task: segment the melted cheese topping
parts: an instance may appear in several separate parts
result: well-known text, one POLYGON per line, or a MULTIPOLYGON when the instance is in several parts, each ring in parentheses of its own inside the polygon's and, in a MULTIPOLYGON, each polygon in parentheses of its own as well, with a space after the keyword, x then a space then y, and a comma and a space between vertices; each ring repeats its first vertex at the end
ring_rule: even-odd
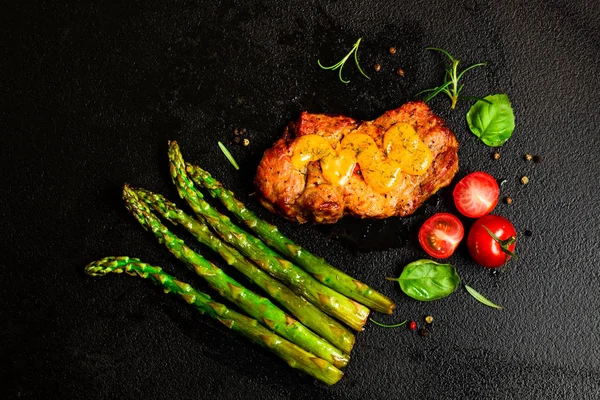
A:
POLYGON ((383 141, 383 146, 386 153, 389 158, 399 163, 404 173, 412 175, 424 175, 432 163, 433 156, 430 150, 424 142, 420 140, 419 136, 410 124, 400 123, 393 126, 386 131, 383 141))
POLYGON ((401 172, 412 175, 423 175, 430 166, 433 158, 430 150, 421 140, 412 126, 400 122, 388 129, 384 135, 383 142, 383 151, 378 147, 372 137, 366 134, 358 133, 351 133, 345 136, 337 148, 332 147, 332 143, 319 135, 307 135, 297 138, 292 145, 292 163, 296 169, 304 170, 310 161, 319 161, 325 179, 331 183, 341 185, 345 184, 352 175, 355 166, 358 162, 364 181, 375 191, 379 193, 386 193, 392 190, 398 182, 401 172))

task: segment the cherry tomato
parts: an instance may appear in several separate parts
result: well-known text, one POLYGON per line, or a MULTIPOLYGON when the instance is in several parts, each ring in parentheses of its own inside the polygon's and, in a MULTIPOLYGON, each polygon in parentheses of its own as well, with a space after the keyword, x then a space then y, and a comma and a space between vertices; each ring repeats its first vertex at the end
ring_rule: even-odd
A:
POLYGON ((510 254, 514 253, 516 239, 517 235, 514 227, 509 220, 503 217, 494 215, 487 215, 475 221, 469 232, 467 239, 467 244, 468 250, 472 258, 479 264, 488 268, 496 268, 501 266, 510 258, 510 254), (499 240, 496 240, 485 228, 489 229, 499 240), (508 253, 504 252, 503 247, 508 253))
POLYGON ((447 213, 437 213, 425 221, 421 227, 418 234, 419 242, 426 253, 435 258, 446 258, 452 255, 458 245, 463 238, 464 234, 464 229, 462 224, 458 218, 451 214, 447 213))
POLYGON ((490 175, 484 172, 474 172, 469 174, 459 181, 455 187, 453 193, 454 202, 459 212, 464 215, 470 218, 478 218, 488 214, 494 209, 497 204, 500 191, 497 181, 490 175))

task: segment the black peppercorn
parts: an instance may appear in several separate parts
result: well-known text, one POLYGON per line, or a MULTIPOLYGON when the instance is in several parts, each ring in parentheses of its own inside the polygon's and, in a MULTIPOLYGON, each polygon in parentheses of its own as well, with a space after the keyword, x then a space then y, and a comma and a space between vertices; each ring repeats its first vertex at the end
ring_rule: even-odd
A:
POLYGON ((429 330, 425 328, 421 328, 418 333, 420 336, 424 337, 428 337, 429 333, 429 330))

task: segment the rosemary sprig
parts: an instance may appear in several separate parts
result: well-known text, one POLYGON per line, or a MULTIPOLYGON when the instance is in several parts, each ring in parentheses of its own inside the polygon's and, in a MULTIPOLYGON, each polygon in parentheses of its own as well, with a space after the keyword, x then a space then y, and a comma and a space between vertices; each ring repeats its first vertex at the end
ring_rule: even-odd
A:
POLYGON ((459 85, 460 80, 466 72, 474 68, 487 65, 487 63, 477 63, 470 66, 459 72, 458 67, 460 61, 456 59, 445 50, 439 48, 427 47, 426 50, 430 50, 442 52, 444 54, 449 58, 451 65, 446 71, 443 84, 439 86, 419 92, 417 95, 424 93, 430 93, 424 100, 426 103, 442 92, 448 95, 451 100, 451 109, 454 109, 459 99, 483 100, 484 102, 491 103, 487 100, 472 96, 461 96, 460 94, 465 84, 459 85))
POLYGON ((218 141, 218 145, 223 153, 227 159, 232 165, 236 170, 239 170, 239 167, 232 155, 222 142, 218 141))
POLYGON ((359 38, 349 53, 337 63, 331 66, 327 67, 321 64, 320 60, 317 60, 319 67, 325 70, 335 70, 339 68, 339 78, 341 82, 346 84, 350 82, 350 80, 344 80, 342 76, 342 70, 345 63, 350 57, 354 52, 354 57, 355 63, 358 69, 362 75, 368 79, 370 79, 370 77, 366 75, 362 69, 359 64, 357 53, 358 52, 358 48, 362 38, 359 38))

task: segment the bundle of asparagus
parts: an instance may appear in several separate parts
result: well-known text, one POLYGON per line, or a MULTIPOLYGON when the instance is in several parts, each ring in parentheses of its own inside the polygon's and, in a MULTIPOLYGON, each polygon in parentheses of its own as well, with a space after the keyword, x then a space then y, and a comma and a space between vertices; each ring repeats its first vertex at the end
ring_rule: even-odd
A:
MULTIPOLYGON (((334 267, 322 258, 314 255, 280 233, 277 227, 266 222, 258 217, 241 202, 235 199, 233 193, 224 187, 206 171, 198 166, 186 163, 186 170, 194 183, 203 186, 213 198, 217 198, 225 207, 268 245, 311 274, 319 281, 352 299, 368 307, 374 311, 390 314, 393 312, 395 305, 390 299, 363 283, 353 278, 334 267)), ((176 144, 172 146, 174 152, 178 151, 176 144)))
POLYGON ((330 385, 335 383, 343 376, 339 368, 346 366, 354 343, 354 335, 334 318, 356 330, 361 330, 367 319, 371 308, 377 311, 391 313, 395 305, 388 298, 331 266, 325 260, 310 253, 283 236, 275 227, 258 218, 207 172, 199 167, 185 163, 176 141, 169 144, 169 156, 171 175, 181 197, 186 200, 198 218, 190 216, 162 196, 143 189, 124 185, 123 196, 127 208, 144 228, 151 231, 180 261, 202 278, 220 295, 237 306, 249 316, 245 316, 213 301, 210 297, 175 279, 158 268, 129 257, 109 257, 89 264, 85 271, 92 276, 104 275, 110 272, 123 272, 149 279, 171 292, 178 294, 190 304, 256 343, 271 350, 290 365, 330 385), (226 263, 238 270, 290 313, 286 313, 268 299, 249 290, 189 247, 163 224, 152 210, 174 224, 184 227, 200 242, 222 256, 226 263), (227 217, 210 206, 196 188, 194 183, 205 187, 212 196, 219 199, 227 209, 259 236, 262 240, 239 228, 227 217), (221 237, 214 235, 211 228, 221 237))

